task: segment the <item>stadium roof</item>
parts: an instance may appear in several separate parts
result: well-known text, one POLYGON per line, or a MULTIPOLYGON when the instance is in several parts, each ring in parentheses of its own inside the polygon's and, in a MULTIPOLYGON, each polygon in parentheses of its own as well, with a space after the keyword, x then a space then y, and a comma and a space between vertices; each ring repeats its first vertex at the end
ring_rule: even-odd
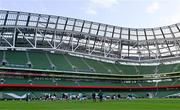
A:
POLYGON ((115 61, 120 61, 140 63, 144 63, 151 62, 151 63, 158 62, 177 60, 180 54, 180 41, 179 43, 180 35, 180 23, 162 27, 150 28, 129 28, 110 25, 79 19, 50 15, 39 14, 22 12, 10 11, 0 10, 0 30, 1 34, 0 47, 2 49, 39 49, 53 51, 60 51, 78 54, 86 56, 90 56, 107 59, 115 61))

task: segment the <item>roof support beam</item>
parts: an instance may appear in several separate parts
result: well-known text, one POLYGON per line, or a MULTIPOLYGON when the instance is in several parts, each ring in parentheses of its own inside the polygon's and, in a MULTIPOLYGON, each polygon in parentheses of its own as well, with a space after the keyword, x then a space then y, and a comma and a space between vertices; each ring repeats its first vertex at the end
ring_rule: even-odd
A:
POLYGON ((170 55, 173 56, 173 55, 168 44, 165 36, 163 30, 162 32, 162 28, 160 26, 160 30, 163 36, 165 42, 169 51, 170 55))
POLYGON ((152 30, 153 34, 156 44, 157 54, 156 53, 157 58, 161 57, 161 51, 160 53, 159 42, 158 44, 157 39, 153 28, 152 30))
MULTIPOLYGON (((168 26, 169 29, 173 37, 175 45, 178 49, 179 52, 180 50, 180 45, 178 41, 178 40, 175 39, 175 36, 170 26, 168 26)), ((176 51, 177 53, 177 50, 176 51)))
POLYGON ((150 52, 148 41, 146 33, 146 30, 144 29, 145 38, 146 40, 147 48, 149 55, 148 57, 150 58, 151 55, 150 52))

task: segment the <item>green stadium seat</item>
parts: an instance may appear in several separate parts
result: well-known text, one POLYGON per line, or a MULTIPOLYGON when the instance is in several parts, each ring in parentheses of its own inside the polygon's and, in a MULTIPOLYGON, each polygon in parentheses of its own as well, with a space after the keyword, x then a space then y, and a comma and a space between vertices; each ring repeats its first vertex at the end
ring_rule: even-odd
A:
POLYGON ((73 69, 73 65, 70 64, 65 58, 63 54, 49 53, 48 54, 48 55, 54 65, 55 65, 56 69, 56 70, 63 71, 75 71, 73 69))
POLYGON ((5 51, 6 55, 5 54, 6 61, 7 59, 8 66, 26 67, 28 65, 26 65, 28 61, 27 60, 26 53, 23 51, 16 51, 18 52, 10 51, 5 51))
POLYGON ((30 60, 31 64, 32 62, 33 69, 41 69, 50 70, 51 68, 51 66, 45 54, 46 53, 40 52, 28 52, 30 60))

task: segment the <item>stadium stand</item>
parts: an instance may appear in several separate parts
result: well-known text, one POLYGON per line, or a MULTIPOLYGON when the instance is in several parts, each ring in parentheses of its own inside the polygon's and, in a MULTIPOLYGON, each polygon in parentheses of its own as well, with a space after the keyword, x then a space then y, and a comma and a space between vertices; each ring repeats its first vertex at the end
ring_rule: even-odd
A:
POLYGON ((27 94, 29 91, 35 97, 41 98, 44 94, 44 91, 51 94, 55 92, 60 95, 64 92, 72 92, 78 94, 78 92, 84 92, 89 94, 93 91, 98 91, 102 89, 107 95, 120 94, 124 97, 128 97, 129 94, 133 94, 137 97, 147 97, 148 93, 153 94, 153 97, 165 97, 174 94, 179 93, 180 85, 179 87, 180 82, 179 78, 180 74, 179 51, 177 46, 172 38, 178 38, 177 33, 180 33, 180 24, 176 24, 163 27, 149 29, 141 29, 127 28, 98 23, 89 21, 57 16, 21 12, 0 10, 0 80, 2 89, 1 92, 0 99, 7 98, 15 94, 27 94))

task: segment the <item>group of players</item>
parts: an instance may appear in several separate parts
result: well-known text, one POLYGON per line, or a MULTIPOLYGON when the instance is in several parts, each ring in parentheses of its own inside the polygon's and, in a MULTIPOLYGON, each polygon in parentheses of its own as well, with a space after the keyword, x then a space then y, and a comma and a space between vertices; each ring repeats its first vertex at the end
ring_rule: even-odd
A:
MULTIPOLYGON (((79 95, 75 95, 74 97, 67 95, 69 94, 63 93, 61 97, 62 98, 57 97, 57 95, 55 94, 51 95, 53 94, 46 94, 41 98, 39 99, 44 100, 57 100, 61 99, 62 100, 74 99, 83 100, 87 98, 84 98, 82 94, 80 92, 79 95)), ((94 102, 96 102, 96 101, 98 98, 101 103, 103 100, 103 92, 101 90, 97 93, 93 92, 91 97, 94 102)), ((29 101, 33 100, 32 95, 33 94, 27 93, 26 96, 25 100, 28 101, 29 101)), ((38 100, 37 98, 36 100, 38 100)))

